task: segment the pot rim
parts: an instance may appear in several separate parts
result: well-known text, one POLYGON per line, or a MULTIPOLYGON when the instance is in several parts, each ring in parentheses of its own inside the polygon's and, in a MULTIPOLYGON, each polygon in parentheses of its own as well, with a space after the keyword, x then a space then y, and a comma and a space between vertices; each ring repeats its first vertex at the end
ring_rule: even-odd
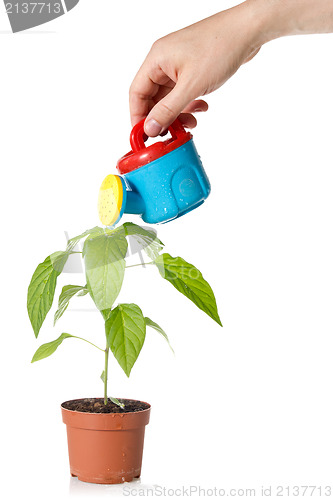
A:
MULTIPOLYGON (((61 406, 62 420, 67 426, 77 428, 94 430, 117 431, 135 429, 146 426, 149 423, 151 406, 147 403, 146 404, 150 406, 143 410, 120 413, 98 413, 69 410, 61 406)), ((80 398, 84 400, 88 398, 80 398)))
POLYGON ((64 401, 60 406, 61 410, 68 412, 79 414, 94 415, 101 415, 105 417, 105 416, 110 415, 128 415, 141 414, 145 412, 147 412, 151 410, 151 405, 145 401, 132 399, 128 398, 119 398, 129 401, 133 401, 141 403, 143 403, 149 407, 142 410, 122 413, 120 412, 98 413, 99 412, 86 412, 74 410, 70 410, 62 406, 66 403, 74 401, 81 401, 87 399, 104 399, 101 397, 97 397, 99 398, 76 398, 64 401))

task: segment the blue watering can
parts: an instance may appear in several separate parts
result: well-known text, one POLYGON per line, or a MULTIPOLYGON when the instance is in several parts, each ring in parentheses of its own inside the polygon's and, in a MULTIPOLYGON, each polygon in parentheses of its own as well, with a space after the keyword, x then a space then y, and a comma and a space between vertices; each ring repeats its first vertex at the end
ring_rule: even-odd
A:
POLYGON ((208 196, 210 192, 210 184, 194 144, 192 134, 185 129, 178 119, 168 128, 172 138, 145 146, 144 119, 133 127, 130 137, 130 142, 132 150, 120 159, 117 164, 117 169, 121 175, 108 175, 104 180, 100 189, 98 205, 99 215, 102 224, 106 226, 114 226, 121 218, 124 213, 139 214, 146 223, 153 224, 165 223, 181 216, 200 206, 208 196))

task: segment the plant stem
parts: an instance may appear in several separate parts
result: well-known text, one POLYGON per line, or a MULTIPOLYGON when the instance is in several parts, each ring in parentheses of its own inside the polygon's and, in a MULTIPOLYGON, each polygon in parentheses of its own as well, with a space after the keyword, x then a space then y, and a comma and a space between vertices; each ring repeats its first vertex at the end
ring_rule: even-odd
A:
POLYGON ((146 262, 138 264, 126 266, 126 268, 129 268, 134 267, 147 265, 154 264, 154 262, 152 261, 150 262, 146 262))
POLYGON ((72 336, 76 338, 84 341, 95 347, 99 350, 103 352, 104 350, 99 347, 91 342, 85 339, 81 338, 82 337, 72 336))
POLYGON ((107 344, 105 351, 105 359, 104 378, 104 404, 107 405, 108 396, 107 395, 107 390, 108 372, 108 366, 109 348, 107 344))

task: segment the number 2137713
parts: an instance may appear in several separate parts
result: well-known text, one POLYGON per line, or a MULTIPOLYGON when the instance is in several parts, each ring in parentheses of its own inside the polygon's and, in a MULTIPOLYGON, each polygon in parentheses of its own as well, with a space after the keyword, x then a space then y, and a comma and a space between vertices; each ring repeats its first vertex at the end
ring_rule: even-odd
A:
POLYGON ((44 13, 53 14, 61 14, 61 2, 57 3, 37 2, 39 3, 33 2, 26 2, 24 3, 6 3, 5 6, 7 14, 40 14, 44 13))

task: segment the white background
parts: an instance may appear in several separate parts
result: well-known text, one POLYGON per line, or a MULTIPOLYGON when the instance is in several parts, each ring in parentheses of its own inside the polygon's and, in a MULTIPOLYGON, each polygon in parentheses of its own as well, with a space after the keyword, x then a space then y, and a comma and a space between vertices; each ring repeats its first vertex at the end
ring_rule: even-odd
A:
MULTIPOLYGON (((262 485, 326 485, 332 483, 332 410, 333 196, 332 102, 333 74, 333 35, 285 38, 268 44, 221 89, 208 97, 210 112, 201 116, 193 137, 212 185, 212 194, 202 207, 175 222, 158 227, 158 233, 171 255, 179 255, 196 265, 214 288, 224 328, 220 327, 179 294, 152 269, 129 269, 119 301, 137 302, 145 313, 163 326, 176 352, 175 358, 159 335, 151 330, 129 380, 112 358, 110 365, 110 395, 140 399, 152 404, 151 422, 147 428, 142 477, 133 487, 192 485, 225 488, 257 488, 258 494, 262 485)), ((0 15, 1 99, 0 115, 1 213, 1 333, 2 343, 1 380, 3 485, 8 482, 7 498, 66 498, 76 494, 93 498, 121 496, 123 486, 95 486, 78 482, 69 475, 65 426, 61 423, 60 403, 70 398, 102 396, 103 354, 84 343, 70 338, 52 358, 30 365, 30 360, 37 347, 65 331, 103 345, 103 323, 97 312, 74 312, 75 307, 91 308, 88 297, 76 300, 54 329, 49 316, 36 342, 26 311, 26 292, 34 267, 53 251, 65 248, 65 230, 72 236, 98 223, 96 204, 99 186, 106 174, 115 172, 116 160, 129 150, 128 87, 154 39, 221 10, 220 1, 117 2, 81 0, 78 6, 60 19, 28 32, 12 35, 4 11, 0 15)), ((59 291, 63 284, 84 284, 84 276, 66 274, 59 279, 59 291)), ((237 2, 225 1, 224 8, 237 2)), ((126 219, 141 223, 136 216, 126 219)))

